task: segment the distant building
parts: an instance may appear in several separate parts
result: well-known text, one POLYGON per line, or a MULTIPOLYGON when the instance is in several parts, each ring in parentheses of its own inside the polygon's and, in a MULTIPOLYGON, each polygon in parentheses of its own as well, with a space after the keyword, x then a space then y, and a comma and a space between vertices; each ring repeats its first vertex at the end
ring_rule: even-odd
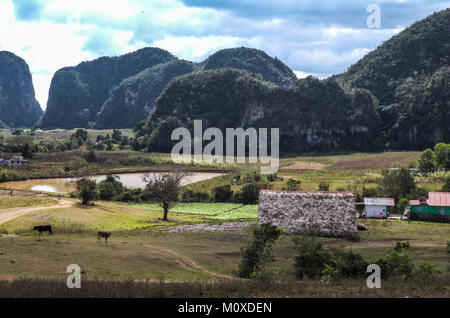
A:
POLYGON ((356 211, 353 192, 306 192, 299 191, 295 192, 263 190, 260 194, 259 201, 259 209, 258 224, 264 224, 268 223, 285 228, 287 233, 309 234, 310 233, 325 237, 337 237, 346 238, 352 240, 359 240, 359 236, 356 219, 356 211))
POLYGON ((0 159, 0 164, 3 165, 9 165, 20 166, 24 166, 28 165, 29 161, 24 159, 23 156, 15 156, 8 160, 0 159))
POLYGON ((428 196, 428 200, 426 197, 423 197, 418 200, 410 201, 410 220, 418 220, 436 222, 450 222, 450 193, 431 192, 428 196))
POLYGON ((365 212, 366 218, 374 218, 381 219, 388 218, 390 214, 390 208, 395 207, 395 200, 391 198, 364 198, 365 212))

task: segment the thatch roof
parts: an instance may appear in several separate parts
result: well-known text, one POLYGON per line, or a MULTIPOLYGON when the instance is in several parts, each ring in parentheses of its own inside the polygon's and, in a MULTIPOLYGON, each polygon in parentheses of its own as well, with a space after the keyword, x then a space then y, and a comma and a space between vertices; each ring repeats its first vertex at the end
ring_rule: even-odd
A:
POLYGON ((327 237, 341 237, 353 240, 359 240, 356 218, 356 210, 353 192, 305 192, 269 191, 265 190, 260 192, 259 207, 259 224, 271 223, 276 226, 285 227, 287 233, 311 234, 327 237))

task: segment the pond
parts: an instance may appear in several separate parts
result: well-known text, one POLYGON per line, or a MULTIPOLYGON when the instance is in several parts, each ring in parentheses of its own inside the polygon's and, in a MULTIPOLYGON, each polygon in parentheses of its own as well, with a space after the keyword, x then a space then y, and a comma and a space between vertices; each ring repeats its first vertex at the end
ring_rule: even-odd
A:
MULTIPOLYGON (((77 179, 67 178, 62 178, 58 179, 42 179, 1 183, 0 187, 10 189, 44 192, 63 194, 75 191, 75 186, 73 182, 77 179)), ((123 185, 130 188, 145 188, 146 183, 143 177, 148 176, 155 175, 155 173, 131 173, 129 174, 118 174, 123 185)), ((219 173, 190 173, 182 181, 183 186, 215 178, 224 175, 219 173)), ((106 175, 101 176, 96 176, 92 178, 98 183, 106 179, 106 175)))

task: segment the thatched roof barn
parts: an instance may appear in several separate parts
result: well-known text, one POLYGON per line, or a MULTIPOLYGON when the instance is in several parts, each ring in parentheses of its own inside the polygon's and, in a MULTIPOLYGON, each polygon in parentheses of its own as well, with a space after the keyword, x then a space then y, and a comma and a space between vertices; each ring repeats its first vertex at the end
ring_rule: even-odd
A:
POLYGON ((270 223, 277 226, 286 228, 286 233, 312 234, 327 237, 337 237, 346 238, 352 240, 359 240, 358 228, 357 227, 355 202, 353 193, 349 192, 300 192, 278 191, 263 190, 260 194, 259 203, 259 224, 263 224, 270 223))

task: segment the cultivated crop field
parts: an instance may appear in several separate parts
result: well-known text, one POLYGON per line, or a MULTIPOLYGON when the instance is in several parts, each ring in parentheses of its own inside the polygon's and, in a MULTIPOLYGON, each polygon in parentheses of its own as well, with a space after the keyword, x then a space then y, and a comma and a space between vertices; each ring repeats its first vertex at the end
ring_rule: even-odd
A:
MULTIPOLYGON (((211 219, 223 220, 246 219, 257 219, 258 215, 258 205, 248 205, 224 203, 179 203, 170 211, 182 214, 187 214, 204 215, 211 219)), ((164 210, 157 204, 140 204, 138 205, 132 205, 132 207, 142 209, 162 212, 164 210)))

